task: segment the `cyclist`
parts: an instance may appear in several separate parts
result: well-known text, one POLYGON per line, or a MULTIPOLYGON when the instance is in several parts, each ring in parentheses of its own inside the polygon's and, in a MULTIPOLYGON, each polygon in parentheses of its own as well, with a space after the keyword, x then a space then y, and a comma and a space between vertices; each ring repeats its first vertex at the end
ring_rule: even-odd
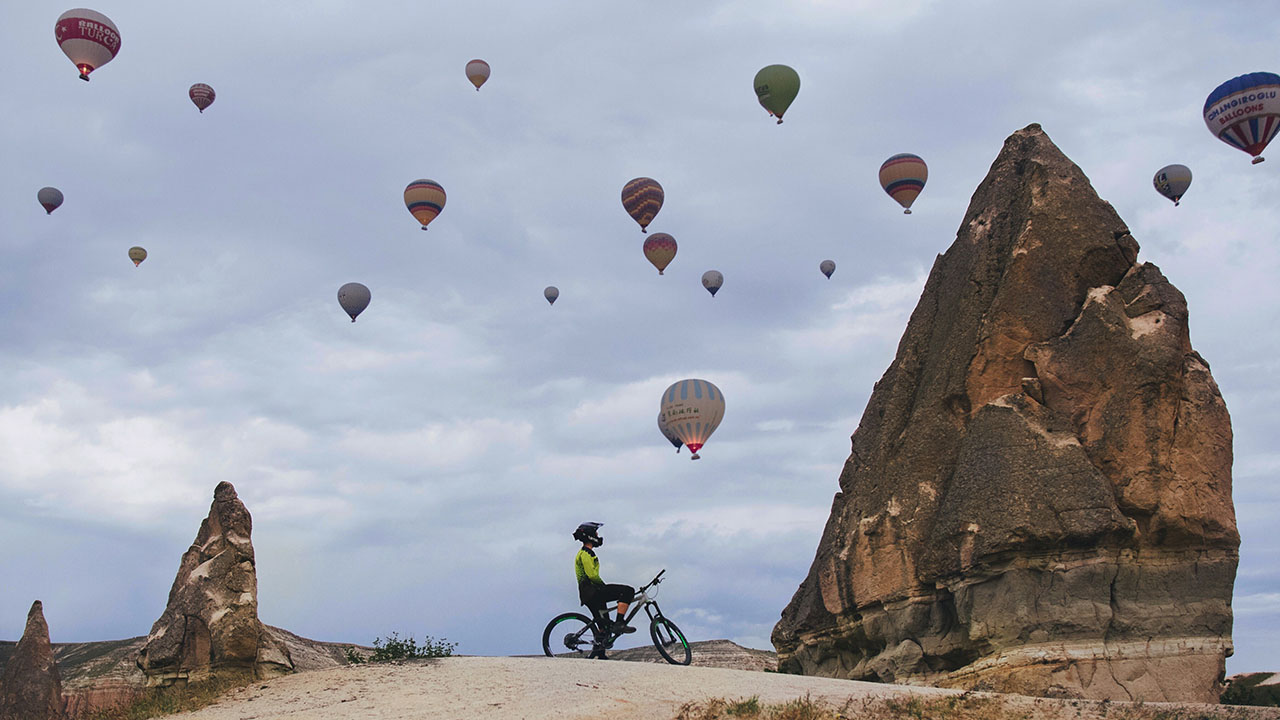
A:
POLYGON ((625 616, 629 605, 635 596, 635 589, 628 585, 604 583, 599 574, 599 560, 593 549, 604 544, 598 530, 602 523, 588 522, 580 524, 574 532, 573 537, 584 544, 575 557, 575 573, 578 585, 581 604, 589 608, 595 616, 601 618, 600 623, 604 632, 621 633, 633 633, 636 629, 626 624, 625 616), (617 621, 610 622, 604 607, 611 601, 617 601, 617 621))

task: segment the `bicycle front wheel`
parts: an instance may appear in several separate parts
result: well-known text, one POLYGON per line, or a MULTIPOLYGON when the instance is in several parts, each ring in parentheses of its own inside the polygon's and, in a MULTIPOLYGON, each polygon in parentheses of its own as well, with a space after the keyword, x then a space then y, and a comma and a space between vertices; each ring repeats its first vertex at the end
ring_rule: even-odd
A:
POLYGON ((542 644, 545 654, 549 657, 555 657, 559 654, 574 657, 589 658, 595 648, 595 630, 591 619, 579 613, 569 612, 560 615, 552 619, 545 628, 542 637, 542 644))
POLYGON ((661 616, 652 620, 650 627, 650 634, 655 646, 660 654, 670 663, 680 665, 689 665, 691 661, 691 649, 683 634, 673 622, 666 618, 661 616))

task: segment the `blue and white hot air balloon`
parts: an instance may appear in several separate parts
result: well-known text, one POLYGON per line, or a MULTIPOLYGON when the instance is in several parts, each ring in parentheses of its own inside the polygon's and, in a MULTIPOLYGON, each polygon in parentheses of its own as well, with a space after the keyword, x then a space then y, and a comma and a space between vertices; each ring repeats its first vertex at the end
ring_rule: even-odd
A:
POLYGON ((672 384, 661 396, 660 419, 665 418, 668 430, 691 450, 693 460, 700 459, 698 452, 721 422, 725 408, 724 396, 714 384, 700 379, 685 379, 672 384))
POLYGON ((1221 140, 1253 156, 1253 164, 1263 162, 1262 152, 1280 129, 1280 75, 1266 72, 1256 72, 1236 77, 1221 84, 1206 99, 1203 112, 1204 121, 1211 132, 1221 140))

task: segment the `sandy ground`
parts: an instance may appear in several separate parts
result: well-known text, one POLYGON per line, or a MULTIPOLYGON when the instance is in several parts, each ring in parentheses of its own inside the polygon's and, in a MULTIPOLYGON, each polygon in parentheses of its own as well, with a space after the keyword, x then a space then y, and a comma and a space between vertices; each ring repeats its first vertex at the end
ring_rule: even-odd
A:
MULTIPOLYGON (((233 692, 217 704, 195 712, 170 717, 193 720, 419 720, 423 718, 501 718, 505 720, 673 718, 682 703, 716 697, 736 699, 758 696, 763 703, 784 702, 807 696, 839 703, 855 698, 916 694, 928 697, 943 697, 958 691, 888 685, 728 669, 572 659, 489 657, 455 657, 396 665, 354 666, 303 673, 256 684, 233 692)), ((1053 701, 1009 696, 1009 702, 1035 708, 1034 717, 1089 718, 1093 713, 1067 701, 1053 701)), ((1280 718, 1279 712, 1248 713, 1250 718, 1280 718)), ((1215 712, 1204 717, 1226 717, 1215 712)))

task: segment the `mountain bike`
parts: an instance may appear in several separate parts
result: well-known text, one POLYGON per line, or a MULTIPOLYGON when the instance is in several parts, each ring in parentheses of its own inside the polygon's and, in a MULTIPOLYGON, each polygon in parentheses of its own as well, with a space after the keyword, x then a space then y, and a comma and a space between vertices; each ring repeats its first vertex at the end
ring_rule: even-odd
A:
MULTIPOLYGON (((606 659, 606 652, 621 635, 606 622, 610 612, 616 610, 616 604, 604 608, 590 617, 578 612, 568 612, 557 616, 548 623, 542 635, 543 651, 549 657, 577 657, 593 659, 606 659)), ((638 589, 630 611, 625 620, 627 625, 643 609, 649 619, 649 633, 654 645, 663 658, 672 664, 690 665, 692 657, 689 643, 676 625, 663 615, 656 601, 657 588, 666 569, 658 573, 652 581, 638 589)))

